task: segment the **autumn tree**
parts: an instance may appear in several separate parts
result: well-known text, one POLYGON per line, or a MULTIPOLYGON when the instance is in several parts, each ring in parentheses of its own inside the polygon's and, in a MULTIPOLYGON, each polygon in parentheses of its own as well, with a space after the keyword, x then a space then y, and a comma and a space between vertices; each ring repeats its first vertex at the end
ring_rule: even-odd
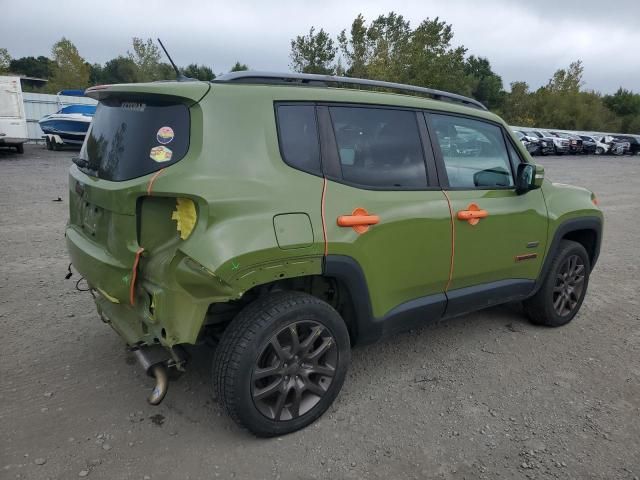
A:
POLYGON ((85 89, 89 84, 90 70, 89 66, 80 55, 75 45, 69 40, 63 37, 62 39, 54 44, 52 50, 53 63, 51 77, 47 87, 47 91, 54 92, 67 88, 80 89, 85 89))

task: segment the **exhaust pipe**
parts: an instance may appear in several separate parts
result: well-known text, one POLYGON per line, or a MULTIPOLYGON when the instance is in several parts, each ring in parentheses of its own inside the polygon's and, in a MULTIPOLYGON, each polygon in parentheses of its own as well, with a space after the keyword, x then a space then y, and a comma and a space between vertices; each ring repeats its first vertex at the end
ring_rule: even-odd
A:
POLYGON ((156 364, 151 369, 151 375, 156 379, 156 385, 147 399, 148 403, 155 406, 161 403, 165 396, 167 392, 168 388, 168 379, 167 370, 164 364, 156 364))
POLYGON ((164 348, 154 346, 152 347, 143 347, 139 348, 133 352, 140 364, 148 375, 156 379, 156 384, 151 393, 147 399, 148 403, 152 405, 157 405, 161 403, 167 393, 168 387, 168 378, 166 362, 171 359, 169 354, 164 348))

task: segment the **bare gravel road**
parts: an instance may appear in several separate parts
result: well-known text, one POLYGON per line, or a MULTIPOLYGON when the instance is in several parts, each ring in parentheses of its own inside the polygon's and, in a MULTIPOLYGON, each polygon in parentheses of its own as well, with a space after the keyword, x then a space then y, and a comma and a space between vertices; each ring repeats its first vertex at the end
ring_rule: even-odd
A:
POLYGON ((640 157, 548 157, 540 159, 551 180, 587 186, 598 194, 607 220, 603 249, 582 310, 573 322, 560 330, 535 327, 525 320, 517 306, 495 308, 400 335, 377 345, 354 349, 350 372, 337 402, 315 425, 283 438, 259 440, 238 429, 212 398, 208 374, 212 350, 205 346, 192 350, 193 361, 188 372, 171 385, 165 402, 157 408, 145 404, 151 383, 124 348, 118 336, 97 318, 90 294, 76 291, 74 279, 64 280, 68 263, 63 234, 68 208, 66 186, 71 152, 48 152, 40 146, 27 146, 25 156, 0 151, 0 479, 154 479, 479 479, 557 478, 637 479, 640 475, 640 224, 640 157))

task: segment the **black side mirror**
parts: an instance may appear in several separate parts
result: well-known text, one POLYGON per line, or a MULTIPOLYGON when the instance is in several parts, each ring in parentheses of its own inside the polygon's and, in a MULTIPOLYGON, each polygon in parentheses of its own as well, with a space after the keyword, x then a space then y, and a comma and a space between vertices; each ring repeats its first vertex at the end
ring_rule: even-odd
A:
POLYGON ((515 185, 516 189, 516 193, 523 194, 534 188, 535 188, 534 182, 536 174, 536 170, 535 165, 528 163, 522 163, 518 165, 515 185))

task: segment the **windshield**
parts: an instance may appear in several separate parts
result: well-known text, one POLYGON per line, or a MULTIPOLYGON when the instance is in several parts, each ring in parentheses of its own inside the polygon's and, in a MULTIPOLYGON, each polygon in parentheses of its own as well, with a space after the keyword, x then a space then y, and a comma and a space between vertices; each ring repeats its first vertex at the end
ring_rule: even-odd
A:
POLYGON ((107 180, 122 181, 146 175, 175 163, 185 156, 189 146, 190 120, 188 108, 180 103, 153 100, 136 102, 108 99, 99 103, 80 155, 85 164, 76 162, 85 173, 107 180))

